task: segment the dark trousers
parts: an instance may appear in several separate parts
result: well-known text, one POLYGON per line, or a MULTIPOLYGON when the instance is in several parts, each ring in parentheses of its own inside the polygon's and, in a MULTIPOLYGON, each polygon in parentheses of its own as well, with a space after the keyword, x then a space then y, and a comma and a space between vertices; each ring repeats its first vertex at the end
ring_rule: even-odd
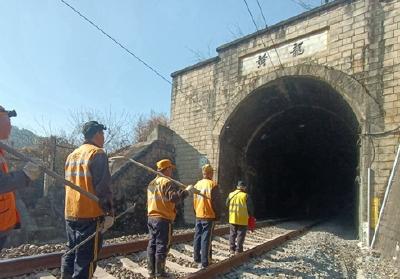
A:
POLYGON ((164 263, 169 250, 171 244, 172 232, 172 226, 171 222, 164 219, 154 218, 149 218, 148 220, 149 240, 147 250, 148 257, 150 261, 154 263, 157 262, 164 263))
POLYGON ((207 220, 196 220, 195 228, 194 243, 194 261, 198 263, 202 262, 201 263, 203 267, 207 267, 211 262, 212 250, 212 235, 214 227, 214 222, 207 220))
POLYGON ((0 252, 4 246, 7 239, 7 235, 2 235, 4 236, 0 236, 0 252))
POLYGON ((73 221, 66 220, 66 230, 68 243, 67 248, 71 249, 83 241, 91 235, 97 230, 98 232, 94 238, 86 243, 75 251, 69 254, 64 254, 62 257, 61 268, 62 278, 74 278, 85 279, 92 278, 94 272, 96 268, 97 257, 102 246, 102 237, 100 229, 101 220, 85 221, 81 220, 73 221))
POLYGON ((247 226, 243 225, 240 225, 230 224, 230 235, 229 239, 230 245, 230 251, 232 252, 236 251, 237 252, 243 252, 243 245, 245 238, 247 230, 247 226))

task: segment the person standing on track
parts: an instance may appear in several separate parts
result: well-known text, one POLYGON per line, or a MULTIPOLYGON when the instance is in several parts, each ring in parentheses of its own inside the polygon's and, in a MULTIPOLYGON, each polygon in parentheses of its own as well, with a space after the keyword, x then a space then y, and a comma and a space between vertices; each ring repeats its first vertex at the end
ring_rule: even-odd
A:
MULTIPOLYGON (((185 190, 181 189, 166 178, 161 176, 158 176, 149 183, 147 190, 148 225, 149 235, 149 241, 147 249, 147 256, 149 276, 151 278, 164 278, 169 276, 165 271, 166 258, 170 247, 172 234, 172 223, 175 219, 176 215, 176 204, 180 202, 191 193, 195 191, 192 185, 187 186, 185 190)), ((172 177, 173 171, 175 167, 169 159, 164 159, 157 162, 157 170, 168 177, 172 177)))
POLYGON ((68 157, 65 164, 65 178, 86 191, 95 195, 99 198, 99 202, 94 201, 67 186, 66 187, 65 208, 66 230, 68 242, 67 246, 70 250, 96 232, 96 234, 94 238, 71 253, 63 255, 61 266, 61 277, 65 279, 76 278, 83 279, 92 278, 96 268, 97 256, 100 251, 103 242, 101 232, 106 230, 112 226, 114 222, 112 201, 111 180, 107 156, 103 149, 104 141, 104 135, 103 130, 107 130, 105 126, 95 121, 89 121, 83 125, 82 131, 86 142, 71 153, 68 157))
POLYGON ((230 236, 229 238, 230 246, 230 254, 232 255, 243 252, 243 245, 247 231, 248 221, 249 216, 254 216, 254 209, 252 201, 246 191, 247 189, 243 181, 238 181, 237 185, 236 190, 230 193, 226 201, 226 205, 229 209, 230 236))
MULTIPOLYGON (((4 155, 4 151, 0 148, 0 250, 2 249, 11 231, 20 227, 20 217, 16 205, 16 200, 14 191, 26 187, 30 185, 32 181, 37 179, 41 175, 41 170, 39 166, 29 162, 24 166, 22 170, 14 171, 10 171, 4 155)), ((11 125, 10 118, 17 115, 15 111, 8 111, 3 108, 5 107, 0 106, 0 140, 6 140, 9 138, 11 130, 11 125)))
POLYGON ((216 182, 212 180, 214 171, 211 165, 207 164, 202 167, 202 172, 203 178, 195 184, 194 188, 205 196, 194 194, 193 204, 196 217, 194 241, 194 260, 198 265, 200 269, 206 268, 211 263, 212 249, 212 235, 215 221, 219 219, 220 213, 220 196, 217 184, 216 182))

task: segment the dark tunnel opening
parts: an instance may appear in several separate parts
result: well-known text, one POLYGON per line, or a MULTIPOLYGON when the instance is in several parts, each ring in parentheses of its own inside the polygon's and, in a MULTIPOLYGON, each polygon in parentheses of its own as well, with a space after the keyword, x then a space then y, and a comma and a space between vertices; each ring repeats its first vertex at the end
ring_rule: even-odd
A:
POLYGON ((255 206, 255 214, 257 219, 278 218, 311 218, 332 217, 343 212, 355 232, 357 229, 357 187, 356 183, 359 147, 357 143, 359 130, 358 122, 351 108, 339 93, 326 83, 312 78, 292 77, 279 79, 252 93, 241 103, 228 120, 221 135, 221 146, 219 170, 219 183, 226 196, 236 184, 237 180, 242 179, 246 181, 255 206))

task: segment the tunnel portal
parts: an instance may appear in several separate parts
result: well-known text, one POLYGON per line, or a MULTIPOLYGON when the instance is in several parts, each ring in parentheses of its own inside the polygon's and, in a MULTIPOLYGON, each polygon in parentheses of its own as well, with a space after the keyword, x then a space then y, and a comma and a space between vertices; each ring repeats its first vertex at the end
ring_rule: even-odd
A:
POLYGON ((359 149, 358 143, 359 125, 356 117, 348 103, 328 83, 309 77, 292 77, 278 79, 252 92, 238 106, 225 123, 220 140, 219 184, 225 195, 235 187, 238 180, 245 180, 255 206, 255 216, 260 219, 271 218, 305 218, 328 217, 345 212, 348 220, 352 220, 352 225, 356 230, 357 195, 357 185, 359 149))

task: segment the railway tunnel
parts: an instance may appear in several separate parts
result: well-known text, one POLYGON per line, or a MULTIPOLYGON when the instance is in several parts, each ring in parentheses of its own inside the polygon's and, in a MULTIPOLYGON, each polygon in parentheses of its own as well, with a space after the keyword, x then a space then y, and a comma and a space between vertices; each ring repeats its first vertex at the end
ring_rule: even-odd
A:
POLYGON ((255 206, 255 214, 258 219, 273 218, 306 218, 329 217, 344 213, 352 228, 357 231, 357 207, 358 187, 357 183, 359 150, 358 139, 359 125, 353 110, 340 93, 335 91, 328 83, 311 77, 298 77, 280 78, 252 92, 237 106, 226 122, 221 133, 220 141, 219 184, 225 195, 231 191, 240 179, 246 181, 255 206))

